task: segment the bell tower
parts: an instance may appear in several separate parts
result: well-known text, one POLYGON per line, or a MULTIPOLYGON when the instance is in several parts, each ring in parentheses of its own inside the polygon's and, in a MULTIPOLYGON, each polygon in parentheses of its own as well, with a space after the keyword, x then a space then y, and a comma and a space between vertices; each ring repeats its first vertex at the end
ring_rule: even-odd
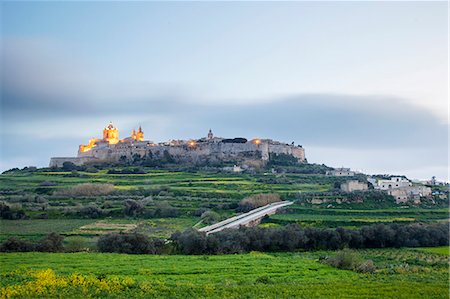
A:
POLYGON ((119 133, 117 128, 111 122, 104 128, 103 133, 103 140, 109 143, 110 144, 117 144, 119 141, 119 133))
POLYGON ((140 125, 137 131, 136 131, 133 129, 131 137, 133 137, 131 138, 137 141, 144 141, 144 131, 143 133, 142 129, 140 125))

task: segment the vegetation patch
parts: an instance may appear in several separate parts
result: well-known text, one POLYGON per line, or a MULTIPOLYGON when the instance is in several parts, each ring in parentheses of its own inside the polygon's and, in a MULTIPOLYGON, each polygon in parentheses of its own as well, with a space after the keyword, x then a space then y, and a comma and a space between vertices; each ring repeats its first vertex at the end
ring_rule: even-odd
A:
POLYGON ((110 233, 115 232, 129 232, 137 228, 137 224, 125 223, 116 223, 105 221, 98 221, 96 222, 91 224, 85 225, 77 229, 74 233, 79 234, 94 234, 98 235, 110 233))
POLYGON ((5 297, 7 291, 16 289, 19 293, 9 293, 11 297, 20 298, 26 297, 105 298, 140 298, 144 297, 163 298, 321 298, 448 298, 448 262, 445 256, 437 255, 441 260, 432 260, 433 254, 405 249, 372 249, 357 251, 363 260, 373 259, 378 268, 374 275, 339 269, 318 262, 319 257, 325 255, 332 256, 334 252, 258 254, 253 253, 236 255, 202 256, 192 256, 170 255, 172 256, 81 253, 68 254, 24 253, 0 254, 1 272, 0 286, 5 297), (417 267, 420 271, 392 271, 408 263, 412 268, 417 267), (42 273, 41 282, 36 278, 36 273, 42 273), (77 276, 76 285, 68 279, 77 276), (46 287, 37 289, 37 283, 43 283, 46 287), (31 295, 24 295, 23 290, 29 290, 31 295), (84 281, 82 286, 78 281, 84 281))

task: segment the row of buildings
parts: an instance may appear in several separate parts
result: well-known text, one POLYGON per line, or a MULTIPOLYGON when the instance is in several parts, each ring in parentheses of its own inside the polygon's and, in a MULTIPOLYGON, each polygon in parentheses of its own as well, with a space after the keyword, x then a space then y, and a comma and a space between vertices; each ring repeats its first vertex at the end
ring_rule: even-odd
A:
MULTIPOLYGON (((355 179, 348 180, 340 185, 341 191, 345 192, 364 191, 369 190, 369 186, 376 190, 380 190, 386 192, 395 198, 397 204, 412 202, 417 204, 421 202, 421 198, 428 198, 432 196, 432 188, 419 184, 413 184, 408 178, 397 176, 399 177, 391 177, 387 179, 381 179, 373 177, 368 177, 366 183, 355 179)), ((331 176, 346 177, 353 177, 357 173, 348 168, 337 168, 326 172, 326 174, 331 176)))

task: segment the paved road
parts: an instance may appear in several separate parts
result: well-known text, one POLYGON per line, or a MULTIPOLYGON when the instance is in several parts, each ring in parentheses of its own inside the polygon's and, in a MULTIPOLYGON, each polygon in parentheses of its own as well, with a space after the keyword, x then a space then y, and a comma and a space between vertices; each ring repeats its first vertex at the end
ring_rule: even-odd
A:
POLYGON ((293 204, 293 202, 285 201, 273 203, 250 211, 246 213, 236 216, 227 219, 218 223, 199 229, 199 231, 206 232, 206 234, 214 233, 222 230, 226 228, 239 228, 240 226, 244 226, 254 221, 261 219, 265 216, 274 214, 279 209, 286 206, 293 204))

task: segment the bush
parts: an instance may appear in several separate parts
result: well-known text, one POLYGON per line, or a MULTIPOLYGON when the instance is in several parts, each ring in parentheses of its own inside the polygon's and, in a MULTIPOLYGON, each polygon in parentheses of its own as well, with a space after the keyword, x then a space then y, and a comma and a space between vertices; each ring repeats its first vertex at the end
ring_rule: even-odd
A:
POLYGON ((254 281, 257 283, 264 284, 268 284, 272 283, 272 282, 269 276, 265 275, 261 276, 260 276, 254 281))
POLYGON ((211 224, 216 223, 220 220, 220 215, 214 211, 208 210, 209 211, 205 211, 201 216, 202 221, 203 219, 203 223, 207 224, 211 224))
POLYGON ((27 252, 31 251, 52 252, 60 252, 64 251, 63 240, 65 238, 60 235, 55 233, 51 233, 42 239, 36 244, 31 243, 31 242, 12 237, 3 242, 0 246, 0 252, 27 252))
POLYGON ((34 251, 35 249, 35 245, 27 241, 19 239, 15 237, 11 237, 6 240, 0 245, 0 252, 25 252, 34 251))
POLYGON ((143 203, 130 199, 128 199, 124 201, 124 209, 123 211, 125 215, 134 217, 142 214, 145 210, 143 203))
POLYGON ((90 218, 94 219, 103 216, 103 210, 93 205, 87 205, 89 206, 84 206, 80 208, 79 207, 78 214, 81 216, 85 218, 90 218))
POLYGON ((66 253, 67 252, 75 252, 88 251, 89 247, 88 243, 86 239, 86 238, 81 237, 77 236, 78 237, 71 237, 71 238, 67 240, 65 248, 66 253))
POLYGON ((178 215, 178 209, 174 207, 172 207, 168 201, 160 201, 162 202, 157 202, 156 205, 155 216, 158 217, 166 218, 167 217, 177 217, 178 215))
POLYGON ((372 260, 367 260, 363 262, 358 266, 357 265, 356 271, 360 273, 374 273, 376 269, 376 268, 372 260))
POLYGON ((72 187, 54 192, 55 195, 62 196, 74 197, 79 196, 98 196, 111 194, 114 190, 114 185, 110 184, 103 184, 87 183, 83 183, 85 184, 80 184, 72 187))
POLYGON ((142 168, 126 168, 122 169, 118 169, 120 170, 114 169, 112 169, 108 170, 107 174, 146 174, 145 170, 142 168))
POLYGON ((4 219, 13 220, 24 219, 27 217, 24 211, 20 209, 18 209, 10 208, 10 206, 6 204, 0 202, 0 218, 4 219))
POLYGON ((361 273, 375 273, 376 268, 372 260, 367 260, 363 261, 357 252, 347 249, 345 249, 338 252, 334 257, 322 259, 322 263, 323 262, 327 264, 336 268, 347 270, 352 270, 361 273))
POLYGON ((348 270, 353 270, 361 264, 361 259, 359 255, 354 251, 347 249, 346 249, 339 251, 335 256, 326 260, 326 263, 336 268, 348 270))
POLYGON ((41 240, 39 242, 36 247, 37 252, 38 251, 45 252, 60 252, 64 251, 64 248, 63 243, 64 237, 58 234, 54 233, 51 233, 45 237, 41 240))
POLYGON ((185 254, 192 254, 194 255, 207 253, 207 243, 206 234, 198 231, 194 229, 189 229, 181 233, 176 233, 172 235, 171 239, 175 242, 180 253, 185 254))
POLYGON ((280 195, 276 194, 256 194, 258 195, 253 195, 242 200, 239 204, 238 210, 243 212, 247 212, 253 209, 264 206, 268 204, 281 201, 280 195))
POLYGON ((67 162, 63 162, 62 169, 62 170, 66 171, 70 171, 75 170, 78 168, 74 163, 66 161, 67 162))
POLYGON ((56 186, 57 184, 56 182, 52 181, 44 181, 40 183, 39 186, 43 187, 47 187, 56 186))
POLYGON ((97 173, 99 170, 97 168, 93 167, 90 167, 86 168, 85 172, 92 173, 97 173))
POLYGON ((105 235, 99 238, 97 245, 100 252, 113 252, 117 253, 138 254, 158 254, 162 252, 164 245, 164 241, 159 239, 151 239, 146 236, 142 234, 136 233, 110 233, 112 234, 105 235))

